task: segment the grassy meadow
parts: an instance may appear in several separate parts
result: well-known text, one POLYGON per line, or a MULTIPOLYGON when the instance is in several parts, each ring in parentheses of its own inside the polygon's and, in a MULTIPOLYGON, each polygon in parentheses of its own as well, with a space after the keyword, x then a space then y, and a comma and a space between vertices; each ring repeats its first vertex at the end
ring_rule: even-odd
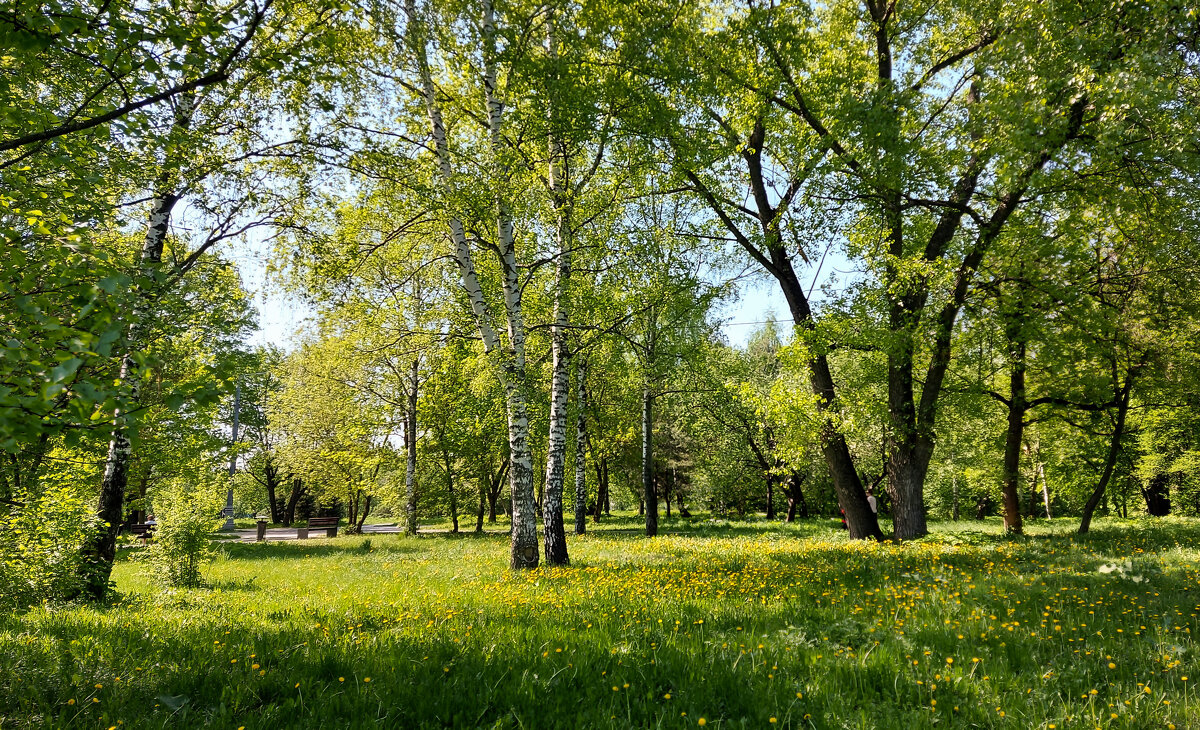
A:
POLYGON ((662 537, 648 542, 627 515, 570 540, 571 567, 514 574, 507 571, 507 534, 345 537, 285 543, 227 545, 207 571, 208 589, 164 593, 148 584, 125 550, 114 574, 121 599, 106 607, 49 607, 0 618, 0 728, 325 728, 348 727, 627 728, 1200 728, 1200 665, 1195 637, 1200 606, 1200 521, 1099 522, 1085 539, 1073 535, 1074 522, 1033 522, 1024 538, 1003 538, 998 521, 940 524, 927 539, 903 545, 851 543, 833 522, 777 523, 667 520, 662 537))

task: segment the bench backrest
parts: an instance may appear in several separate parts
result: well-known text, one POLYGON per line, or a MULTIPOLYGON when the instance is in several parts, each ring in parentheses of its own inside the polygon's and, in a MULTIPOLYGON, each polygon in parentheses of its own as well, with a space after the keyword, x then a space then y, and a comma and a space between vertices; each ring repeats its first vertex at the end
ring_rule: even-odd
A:
POLYGON ((126 529, 135 534, 139 535, 154 531, 156 525, 144 523, 135 523, 126 526, 126 529))
POLYGON ((311 528, 325 527, 325 528, 337 526, 340 518, 336 517, 318 517, 314 518, 310 518, 307 525, 311 528))

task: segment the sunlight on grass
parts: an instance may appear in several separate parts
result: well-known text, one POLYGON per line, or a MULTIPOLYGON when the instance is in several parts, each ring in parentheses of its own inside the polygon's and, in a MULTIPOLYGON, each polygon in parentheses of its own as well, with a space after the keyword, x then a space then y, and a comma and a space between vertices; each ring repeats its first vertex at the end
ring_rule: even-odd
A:
POLYGON ((124 600, 113 607, 40 609, 0 620, 0 657, 10 670, 0 674, 0 726, 170 727, 445 727, 690 727, 794 727, 1183 728, 1200 726, 1194 682, 1199 521, 1102 522, 1085 541, 1072 536, 1066 523, 1034 525, 1025 539, 1003 539, 994 523, 939 525, 928 539, 905 545, 852 543, 827 523, 780 524, 697 521, 666 524, 668 535, 649 542, 629 531, 625 521, 571 542, 573 566, 515 574, 506 571, 507 535, 369 536, 274 544, 229 545, 208 572, 211 588, 163 595, 151 589, 126 561, 115 572, 124 600))

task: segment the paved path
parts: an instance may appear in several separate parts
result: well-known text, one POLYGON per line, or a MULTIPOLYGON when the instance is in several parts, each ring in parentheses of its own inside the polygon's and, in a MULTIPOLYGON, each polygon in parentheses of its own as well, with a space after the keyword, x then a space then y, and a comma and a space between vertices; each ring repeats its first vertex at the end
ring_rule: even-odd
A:
MULTIPOLYGON (((265 537, 265 541, 288 541, 297 539, 297 530, 294 526, 290 528, 267 528, 265 537)), ((402 532, 397 524, 380 524, 376 525, 368 524, 363 526, 363 534, 381 534, 402 532)), ((219 533, 226 535, 236 535, 239 541, 245 543, 252 543, 257 541, 256 537, 257 533, 256 528, 246 530, 237 530, 232 533, 219 533)), ((315 528, 310 533, 310 537, 317 538, 323 538, 325 534, 325 528, 315 528)), ((344 528, 339 528, 339 535, 344 533, 344 528)))

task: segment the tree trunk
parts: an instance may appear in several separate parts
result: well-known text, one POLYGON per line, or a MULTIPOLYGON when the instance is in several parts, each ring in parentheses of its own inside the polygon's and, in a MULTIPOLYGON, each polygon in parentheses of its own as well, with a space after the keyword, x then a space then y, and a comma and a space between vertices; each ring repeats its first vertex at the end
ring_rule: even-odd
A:
POLYGON ((264 482, 267 491, 270 517, 272 524, 278 524, 281 520, 281 506, 277 494, 279 486, 280 475, 278 467, 273 464, 273 460, 268 451, 265 461, 264 470, 264 482))
POLYGON ((586 364, 582 357, 577 357, 577 409, 575 467, 574 471, 575 483, 575 534, 580 535, 585 534, 587 518, 586 457, 587 434, 586 427, 586 364))
POLYGON ((662 481, 663 487, 662 492, 663 502, 665 509, 665 517, 669 520, 671 516, 671 498, 674 482, 674 469, 668 474, 665 470, 662 474, 662 481))
MULTIPOLYGON (((126 407, 118 407, 114 413, 112 434, 103 475, 97 509, 101 527, 84 548, 85 591, 92 600, 102 600, 107 593, 116 550, 116 540, 123 511, 123 503, 132 451, 131 440, 137 425, 128 413, 138 408, 140 383, 136 380, 134 354, 144 348, 143 332, 146 328, 147 309, 154 275, 160 266, 173 209, 181 197, 174 189, 168 173, 164 173, 158 184, 159 189, 153 201, 150 216, 139 259, 139 273, 144 280, 128 324, 125 354, 122 358, 118 378, 120 383, 129 385, 129 396, 126 407)), ((190 126, 194 109, 194 94, 182 94, 174 116, 173 128, 185 132, 190 126)))
POLYGON ((599 523, 604 510, 604 503, 607 497, 606 492, 607 487, 605 476, 605 469, 607 462, 606 457, 597 458, 593 451, 594 462, 594 466, 597 482, 597 499, 595 505, 594 522, 599 523))
POLYGON ((505 460, 495 475, 488 474, 488 490, 487 494, 488 506, 488 521, 494 524, 497 520, 497 503, 503 487, 504 479, 508 466, 507 460, 505 460))
POLYGON ((1089 531, 1094 512, 1104 496, 1108 484, 1111 479, 1120 451, 1120 441, 1123 434, 1135 372, 1131 371, 1126 375, 1125 384, 1119 388, 1117 401, 1118 407, 1116 422, 1104 468, 1098 483, 1092 494, 1083 508, 1080 525, 1078 532, 1083 535, 1089 531))
MULTIPOLYGON (((555 215, 556 271, 554 287, 554 311, 551 335, 552 367, 547 455, 542 504, 545 558, 549 565, 568 565, 569 561, 563 516, 567 441, 567 403, 570 389, 569 362, 566 339, 569 322, 567 307, 567 294, 571 273, 571 207, 567 189, 569 182, 564 175, 565 148, 555 134, 559 118, 557 100, 553 94, 548 97, 550 132, 548 143, 547 182, 555 215)), ((554 15, 552 11, 547 17, 545 46, 552 74, 557 67, 558 50, 554 15)))
POLYGON ((405 418, 404 438, 406 450, 406 465, 405 480, 406 492, 405 515, 405 535, 415 536, 418 530, 417 513, 416 470, 417 432, 418 427, 417 418, 419 374, 419 361, 414 358, 410 366, 409 381, 406 391, 407 404, 405 418))
POLYGON ((475 533, 483 533, 483 528, 484 520, 487 504, 487 491, 484 480, 481 476, 478 480, 478 506, 476 518, 475 533))
POLYGON ((294 478, 292 484, 292 489, 287 502, 283 516, 282 524, 286 527, 290 527, 295 521, 295 514, 298 503, 304 491, 303 482, 301 478, 294 478))
POLYGON ((643 387, 642 410, 642 483, 645 519, 645 535, 651 537, 657 536, 658 522, 657 495, 654 476, 653 431, 653 405, 654 397, 648 381, 643 387))
POLYGON ((452 533, 457 534, 459 530, 458 508, 453 476, 452 464, 447 450, 443 448, 442 453, 447 483, 448 496, 450 511, 452 519, 452 533))
POLYGON ((611 500, 610 479, 609 464, 606 457, 602 462, 603 479, 602 483, 603 493, 604 517, 611 517, 611 500))
POLYGON ((799 508, 799 516, 806 518, 810 516, 809 509, 802 490, 802 483, 804 479, 794 468, 789 475, 787 491, 788 503, 788 508, 786 518, 786 522, 793 522, 799 508))
POLYGON ((1170 493, 1170 476, 1166 474, 1158 474, 1151 478, 1146 487, 1142 488, 1143 497, 1146 503, 1148 515, 1158 517, 1168 516, 1171 510, 1170 493))
POLYGON ((1045 508, 1045 512, 1047 519, 1052 518, 1051 510, 1050 497, 1047 479, 1046 481, 1044 466, 1040 460, 1037 463, 1037 477, 1040 479, 1042 487, 1042 494, 1045 508))
MULTIPOLYGON (((826 355, 820 351, 809 360, 810 385, 817 398, 818 409, 822 416, 822 426, 820 436, 822 453, 832 478, 839 505, 844 513, 850 537, 854 539, 883 539, 876 514, 871 510, 846 439, 836 425, 837 403, 835 385, 826 355)), ((773 275, 778 282, 787 300, 794 324, 803 331, 812 331, 816 326, 808 300, 775 227, 770 230, 775 243, 770 250, 773 275)), ((773 224, 773 214, 763 225, 769 229, 773 224)))
POLYGON ((1005 531, 1020 535, 1023 531, 1019 494, 1020 474, 1020 461, 1027 407, 1025 382, 1026 364, 1025 359, 1026 345, 1019 332, 1021 323, 1019 319, 1007 325, 1009 343, 1010 373, 1010 391, 1007 412, 1007 426, 1003 467, 1002 493, 1003 497, 1005 531))
POLYGON ((364 524, 370 512, 372 504, 372 495, 366 494, 362 510, 358 517, 357 526, 357 532, 362 534, 364 524))
POLYGON ((776 516, 774 506, 774 496, 775 476, 768 474, 766 481, 766 514, 765 518, 768 520, 774 520, 776 516))
MULTIPOLYGON (((512 518, 510 565, 513 569, 537 568, 539 556, 527 409, 525 366, 525 329, 522 312, 522 290, 516 258, 512 216, 504 196, 505 148, 501 127, 503 104, 497 95, 495 10, 491 0, 484 0, 480 25, 483 37, 482 57, 485 92, 485 112, 492 154, 497 234, 497 253, 502 268, 504 304, 508 327, 509 345, 501 355, 501 343, 492 322, 491 310, 481 288, 470 243, 461 220, 453 216, 448 223, 462 288, 468 299, 487 355, 501 360, 500 377, 505 391, 511 466, 509 470, 512 518)), ((448 193, 454 184, 449 143, 428 60, 424 23, 416 8, 415 0, 406 0, 407 42, 414 54, 421 84, 421 91, 428 115, 441 184, 448 193)))
POLYGON ((358 504, 359 498, 361 493, 360 490, 354 490, 351 494, 348 504, 347 515, 347 534, 353 534, 358 532, 357 524, 358 504))

